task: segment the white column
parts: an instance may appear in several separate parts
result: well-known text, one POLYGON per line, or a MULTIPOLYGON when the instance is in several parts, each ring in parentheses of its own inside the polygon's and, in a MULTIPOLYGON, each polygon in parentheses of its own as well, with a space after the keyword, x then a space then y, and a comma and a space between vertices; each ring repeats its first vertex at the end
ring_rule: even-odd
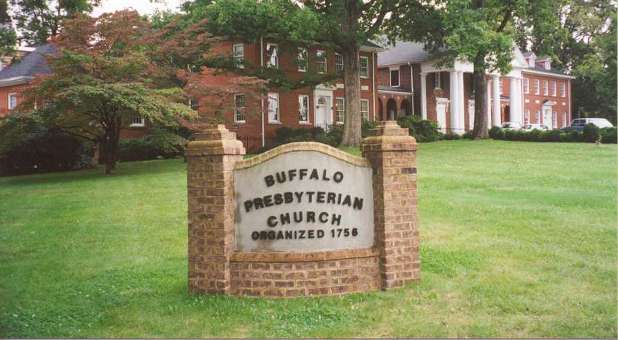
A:
POLYGON ((499 89, 500 75, 492 75, 493 97, 493 111, 492 120, 493 126, 501 126, 502 122, 501 121, 501 114, 500 109, 501 111, 500 100, 500 92, 499 94, 500 88, 499 89))
POLYGON ((424 72, 421 72, 420 77, 421 75, 421 111, 422 119, 426 120, 427 118, 427 100, 426 79, 426 75, 428 75, 424 72))
POLYGON ((452 71, 449 73, 450 87, 450 92, 449 90, 450 98, 450 128, 447 132, 455 133, 458 126, 458 118, 460 114, 460 104, 459 81, 458 71, 452 71))
POLYGON ((486 105, 487 121, 487 126, 489 129, 492 125, 492 114, 491 116, 492 109, 491 111, 492 106, 491 95, 491 80, 487 80, 487 95, 486 97, 487 101, 486 105))
POLYGON ((514 77, 510 77, 510 93, 509 97, 510 101, 510 120, 514 122, 522 123, 521 101, 520 80, 514 77))
POLYGON ((464 77, 464 72, 462 71, 457 72, 458 76, 458 86, 459 114, 457 118, 457 124, 456 128, 455 133, 459 134, 463 134, 465 131, 465 108, 466 104, 465 102, 464 77))

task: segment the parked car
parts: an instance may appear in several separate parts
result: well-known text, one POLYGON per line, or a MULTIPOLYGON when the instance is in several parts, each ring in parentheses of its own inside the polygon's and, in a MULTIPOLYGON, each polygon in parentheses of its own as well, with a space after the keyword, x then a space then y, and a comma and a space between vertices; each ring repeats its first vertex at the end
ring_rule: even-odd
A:
POLYGON ((502 128, 505 129, 518 130, 522 129, 522 125, 520 123, 516 122, 505 122, 502 124, 502 128))
POLYGON ((540 124, 536 124, 536 123, 534 124, 528 124, 524 126, 523 130, 527 131, 531 131, 536 129, 539 130, 549 130, 549 129, 546 125, 540 124))
POLYGON ((571 124, 571 128, 579 132, 582 131, 587 124, 592 124, 600 128, 613 127, 612 123, 607 120, 608 119, 602 118, 578 118, 573 120, 571 124))

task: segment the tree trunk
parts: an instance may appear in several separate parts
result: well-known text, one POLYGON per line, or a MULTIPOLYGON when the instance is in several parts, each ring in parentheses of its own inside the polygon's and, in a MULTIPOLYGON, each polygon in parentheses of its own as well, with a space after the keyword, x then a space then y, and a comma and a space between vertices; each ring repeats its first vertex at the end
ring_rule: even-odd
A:
POLYGON ((342 52, 345 67, 344 76, 345 104, 344 133, 342 143, 345 146, 359 146, 361 141, 362 118, 360 110, 360 95, 359 58, 358 54, 360 49, 356 46, 352 46, 342 52))
POLYGON ((102 150, 101 150, 104 156, 105 170, 105 174, 109 176, 116 167, 116 165, 118 158, 118 149, 120 134, 121 120, 118 116, 107 128, 103 142, 101 144, 102 150))
POLYGON ((488 127, 487 106, 488 104, 487 91, 486 66, 484 61, 485 57, 480 55, 476 57, 473 74, 475 94, 475 104, 473 137, 476 139, 484 138, 488 138, 488 127))
POLYGON ((356 0, 345 0, 345 9, 341 24, 342 30, 346 40, 343 44, 341 53, 344 63, 344 81, 345 103, 344 131, 342 145, 347 146, 359 146, 362 138, 362 119, 360 109, 360 90, 359 57, 360 47, 357 41, 357 35, 359 28, 359 19, 361 15, 360 3, 356 0))

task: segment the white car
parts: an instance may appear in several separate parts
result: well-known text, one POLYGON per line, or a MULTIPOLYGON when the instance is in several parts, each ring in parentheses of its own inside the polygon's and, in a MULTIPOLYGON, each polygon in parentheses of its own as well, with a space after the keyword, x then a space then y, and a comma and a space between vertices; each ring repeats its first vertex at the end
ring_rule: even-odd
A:
POLYGON ((584 127, 588 124, 592 124, 600 128, 613 127, 612 123, 607 120, 608 119, 602 118, 578 118, 573 120, 570 127, 578 131, 582 131, 584 127))
POLYGON ((523 130, 527 131, 538 130, 549 130, 549 129, 546 125, 540 124, 528 124, 524 126, 523 130))
POLYGON ((502 128, 505 129, 518 130, 522 129, 522 125, 520 123, 516 122, 505 122, 502 124, 502 128))

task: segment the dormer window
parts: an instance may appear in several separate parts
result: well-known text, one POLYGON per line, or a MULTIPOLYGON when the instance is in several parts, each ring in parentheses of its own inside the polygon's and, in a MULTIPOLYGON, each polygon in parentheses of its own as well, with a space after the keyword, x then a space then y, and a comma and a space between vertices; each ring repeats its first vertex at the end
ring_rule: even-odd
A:
POLYGON ((550 70, 551 68, 551 64, 549 60, 546 60, 544 63, 544 67, 546 70, 550 70))

